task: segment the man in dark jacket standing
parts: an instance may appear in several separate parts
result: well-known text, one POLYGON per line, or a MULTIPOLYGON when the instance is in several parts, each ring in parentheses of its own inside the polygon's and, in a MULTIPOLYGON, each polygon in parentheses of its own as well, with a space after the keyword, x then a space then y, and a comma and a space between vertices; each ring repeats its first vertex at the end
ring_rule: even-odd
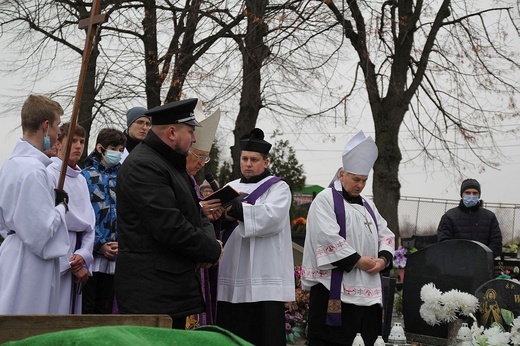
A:
POLYGON ((119 247, 115 277, 115 290, 120 312, 130 314, 169 314, 173 319, 173 328, 185 329, 186 316, 205 311, 197 269, 201 266, 207 267, 219 260, 222 250, 221 244, 216 240, 213 227, 200 208, 193 184, 186 171, 186 156, 190 147, 195 142, 194 127, 199 125, 192 113, 198 99, 188 99, 160 106, 145 113, 152 118, 153 126, 140 146, 136 147, 131 156, 126 159, 119 172, 117 180, 119 247))
POLYGON ((448 210, 442 217, 438 229, 438 242, 453 239, 464 239, 477 241, 489 247, 493 252, 494 257, 500 256, 502 249, 502 236, 498 221, 494 213, 484 208, 480 199, 481 191, 480 185, 478 181, 474 179, 465 179, 461 185, 461 200, 458 207, 448 210))
POLYGON ((143 141, 151 127, 150 117, 146 115, 147 109, 143 107, 133 107, 127 111, 126 115, 127 121, 127 129, 123 132, 126 138, 126 142, 123 154, 121 160, 121 164, 129 154, 137 145, 143 141))

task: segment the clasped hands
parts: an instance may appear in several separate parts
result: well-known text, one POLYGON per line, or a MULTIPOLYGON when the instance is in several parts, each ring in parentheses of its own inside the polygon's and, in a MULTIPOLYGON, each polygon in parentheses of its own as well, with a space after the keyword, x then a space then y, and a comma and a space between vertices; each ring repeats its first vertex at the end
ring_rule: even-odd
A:
POLYGON ((355 267, 356 268, 360 269, 370 274, 376 274, 383 270, 386 266, 386 261, 382 258, 376 258, 369 256, 361 256, 361 257, 356 264, 355 267))
POLYGON ((107 242, 100 246, 100 247, 98 251, 100 253, 107 258, 111 260, 115 260, 117 256, 118 252, 118 243, 116 242, 107 242))
POLYGON ((75 281, 80 284, 84 284, 87 282, 88 278, 88 271, 85 267, 85 262, 82 256, 78 255, 79 254, 75 254, 70 258, 69 263, 71 267, 71 271, 75 277, 75 281))

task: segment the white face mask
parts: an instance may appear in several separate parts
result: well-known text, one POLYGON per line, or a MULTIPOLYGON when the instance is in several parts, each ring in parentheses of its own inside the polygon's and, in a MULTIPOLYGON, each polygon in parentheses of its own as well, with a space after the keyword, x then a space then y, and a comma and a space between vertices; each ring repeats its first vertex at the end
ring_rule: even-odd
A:
POLYGON ((107 150, 105 156, 104 154, 104 159, 107 164, 111 167, 114 166, 120 162, 122 155, 123 154, 119 151, 111 150, 107 150))

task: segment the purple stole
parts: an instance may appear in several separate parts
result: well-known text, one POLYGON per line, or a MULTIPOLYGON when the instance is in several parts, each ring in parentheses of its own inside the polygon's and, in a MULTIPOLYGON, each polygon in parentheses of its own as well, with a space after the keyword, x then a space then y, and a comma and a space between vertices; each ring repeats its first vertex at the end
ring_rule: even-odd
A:
MULTIPOLYGON (((187 324, 193 321, 193 324, 188 326, 189 327, 185 329, 191 329, 196 328, 202 325, 206 325, 213 324, 213 311, 212 300, 209 282, 208 269, 200 268, 199 271, 201 279, 201 287, 203 299, 206 307, 206 311, 198 314, 191 315, 187 317, 187 324), (193 316, 193 320, 189 318, 193 316)), ((198 199, 201 200, 204 198, 200 192, 200 188, 195 179, 193 175, 189 175, 192 182, 198 199)))
POLYGON ((195 191, 196 194, 198 199, 201 200, 204 198, 201 193, 200 191, 199 186, 196 181, 194 176, 190 175, 189 176, 193 184, 195 191))
MULTIPOLYGON (((343 275, 343 270, 339 268, 332 269, 332 273, 329 298, 327 310, 326 325, 331 326, 342 326, 341 315, 341 287, 343 275)), ((344 207, 344 199, 341 192, 335 190, 332 182, 331 186, 334 204, 334 210, 337 222, 340 228, 339 235, 344 238, 346 238, 346 219, 344 207)), ((367 210, 373 219, 377 230, 377 224, 375 215, 369 204, 363 199, 363 205, 367 210)))
MULTIPOLYGON (((265 181, 245 198, 244 201, 252 205, 254 205, 257 199, 262 195, 273 185, 283 179, 279 177, 272 177, 265 181)), ((225 244, 231 234, 238 225, 238 221, 235 221, 223 232, 222 237, 223 244, 225 244)))

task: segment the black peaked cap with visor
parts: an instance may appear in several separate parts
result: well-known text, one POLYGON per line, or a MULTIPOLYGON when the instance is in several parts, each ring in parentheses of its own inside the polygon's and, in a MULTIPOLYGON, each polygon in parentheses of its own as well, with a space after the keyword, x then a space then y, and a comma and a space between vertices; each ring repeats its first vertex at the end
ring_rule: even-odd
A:
POLYGON ((180 123, 198 127, 202 126, 195 118, 194 110, 198 100, 197 98, 192 98, 173 102, 160 106, 154 108, 146 112, 145 115, 151 117, 152 125, 161 125, 180 124, 180 123))

